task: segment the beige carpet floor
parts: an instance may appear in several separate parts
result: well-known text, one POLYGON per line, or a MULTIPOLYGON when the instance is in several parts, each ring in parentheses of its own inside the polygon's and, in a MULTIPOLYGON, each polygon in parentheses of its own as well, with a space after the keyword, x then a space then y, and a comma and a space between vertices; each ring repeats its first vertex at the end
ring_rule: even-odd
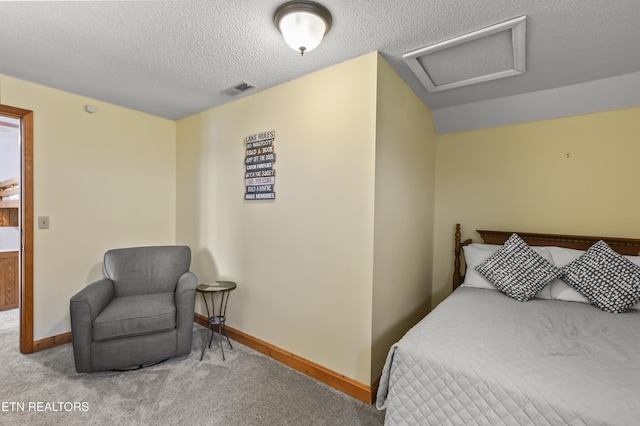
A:
POLYGON ((207 329, 194 324, 194 341, 191 355, 135 371, 80 374, 75 372, 72 346, 68 344, 29 355, 20 355, 18 347, 18 323, 17 310, 0 312, 0 424, 23 425, 324 425, 383 425, 384 413, 236 342, 232 351, 225 351, 226 361, 222 361, 218 348, 207 351, 203 361, 199 361, 200 351, 207 329))

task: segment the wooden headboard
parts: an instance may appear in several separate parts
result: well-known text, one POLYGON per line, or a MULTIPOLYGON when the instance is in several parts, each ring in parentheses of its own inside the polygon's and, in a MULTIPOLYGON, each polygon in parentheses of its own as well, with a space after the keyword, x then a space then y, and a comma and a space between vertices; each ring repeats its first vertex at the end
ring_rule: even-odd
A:
MULTIPOLYGON (((549 234, 516 232, 529 246, 556 246, 581 250, 586 250, 599 240, 603 240, 614 250, 619 254, 626 255, 636 256, 640 255, 640 239, 630 239, 626 238, 581 236, 553 234, 549 234)), ((456 225, 455 237, 453 287, 454 291, 462 282, 463 278, 461 274, 461 263, 460 259, 462 247, 472 243, 471 239, 461 241, 460 223, 456 225)), ((497 231, 477 230, 485 244, 492 244, 501 245, 516 231, 497 231)))

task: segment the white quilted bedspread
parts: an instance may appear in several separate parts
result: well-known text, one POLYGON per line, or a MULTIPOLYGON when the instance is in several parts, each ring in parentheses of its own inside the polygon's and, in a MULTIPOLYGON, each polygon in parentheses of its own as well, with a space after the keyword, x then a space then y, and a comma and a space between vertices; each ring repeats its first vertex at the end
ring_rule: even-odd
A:
POLYGON ((459 288, 392 347, 388 355, 380 383, 376 404, 379 409, 387 408, 385 425, 640 425, 640 310, 614 315, 582 303, 536 299, 526 302, 516 302, 497 291, 472 288, 459 288))

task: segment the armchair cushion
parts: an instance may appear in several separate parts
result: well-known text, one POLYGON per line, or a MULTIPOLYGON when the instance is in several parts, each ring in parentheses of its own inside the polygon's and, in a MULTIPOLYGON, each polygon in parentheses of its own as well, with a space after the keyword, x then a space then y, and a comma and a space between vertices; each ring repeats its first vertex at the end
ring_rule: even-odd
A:
POLYGON ((176 328, 176 309, 174 299, 174 293, 159 293, 143 295, 120 297, 114 298, 95 319, 93 326, 93 341, 102 341, 125 337, 136 336, 172 330, 176 328))
POLYGON ((105 276, 114 282, 115 296, 118 297, 157 293, 175 292, 177 282, 181 276, 189 270, 191 259, 191 252, 188 246, 155 246, 153 247, 140 247, 109 250, 105 255, 104 260, 105 276))

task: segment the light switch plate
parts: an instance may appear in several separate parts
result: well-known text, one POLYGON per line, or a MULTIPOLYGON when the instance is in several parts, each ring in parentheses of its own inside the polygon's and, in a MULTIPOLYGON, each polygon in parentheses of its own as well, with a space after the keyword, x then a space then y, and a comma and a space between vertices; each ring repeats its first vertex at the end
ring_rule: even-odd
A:
POLYGON ((49 216, 39 216, 38 219, 38 229, 49 229, 49 216))

